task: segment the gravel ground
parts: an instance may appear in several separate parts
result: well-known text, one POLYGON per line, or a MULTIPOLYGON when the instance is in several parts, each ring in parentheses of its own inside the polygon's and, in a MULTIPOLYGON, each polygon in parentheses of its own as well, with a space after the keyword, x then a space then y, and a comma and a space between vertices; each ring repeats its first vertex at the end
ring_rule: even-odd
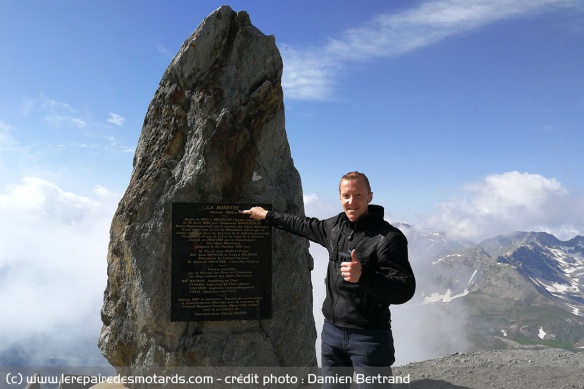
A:
MULTIPOLYGON (((409 377, 409 384, 394 384, 390 389, 541 389, 584 388, 584 352, 575 353, 560 349, 548 348, 540 346, 522 346, 502 350, 459 353, 446 357, 393 367, 393 376, 403 378, 409 377)), ((99 389, 124 389, 123 385, 110 385, 100 384, 92 388, 99 389)), ((320 389, 320 385, 306 385, 302 389, 320 389)))
POLYGON ((399 388, 416 389, 420 388, 429 389, 456 389, 460 388, 487 389, 535 388, 540 389, 573 388, 584 388, 584 352, 575 353, 564 350, 537 346, 524 346, 503 350, 459 353, 446 357, 394 367, 393 370, 394 376, 410 377, 410 384, 394 385, 399 388))

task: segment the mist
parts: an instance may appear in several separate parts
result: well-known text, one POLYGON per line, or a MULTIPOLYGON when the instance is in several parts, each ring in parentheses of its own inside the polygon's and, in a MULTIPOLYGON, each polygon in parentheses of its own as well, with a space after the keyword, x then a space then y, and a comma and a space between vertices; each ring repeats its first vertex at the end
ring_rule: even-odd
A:
POLYGON ((106 280, 108 233, 118 196, 99 186, 95 187, 92 198, 78 195, 64 190, 52 183, 37 177, 25 177, 19 183, 6 186, 0 194, 0 233, 2 237, 0 255, 0 301, 4 302, 0 307, 1 322, 0 327, 0 358, 17 355, 21 363, 43 365, 50 361, 57 364, 100 364, 104 362, 97 348, 97 341, 101 325, 100 312, 106 280))

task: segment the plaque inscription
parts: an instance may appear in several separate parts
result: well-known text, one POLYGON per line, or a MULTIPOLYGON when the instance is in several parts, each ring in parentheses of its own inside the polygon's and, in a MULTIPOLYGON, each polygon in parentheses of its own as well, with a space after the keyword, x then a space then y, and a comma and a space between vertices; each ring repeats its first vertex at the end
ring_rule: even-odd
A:
MULTIPOLYGON (((247 215, 239 214, 239 209, 248 209, 257 204, 230 204, 172 203, 172 212, 171 321, 256 320, 271 318, 272 290, 272 241, 271 228, 261 221, 252 219, 247 215)), ((258 204, 266 209, 271 209, 271 205, 258 204)))

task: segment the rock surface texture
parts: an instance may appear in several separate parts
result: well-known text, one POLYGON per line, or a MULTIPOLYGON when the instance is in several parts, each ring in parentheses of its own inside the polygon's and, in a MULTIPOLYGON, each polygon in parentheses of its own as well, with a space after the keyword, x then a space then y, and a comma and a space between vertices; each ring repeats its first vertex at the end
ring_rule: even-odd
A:
POLYGON ((548 348, 541 346, 521 346, 510 349, 493 351, 484 351, 468 353, 459 353, 446 357, 400 366, 393 369, 394 375, 405 377, 409 375, 411 382, 407 384, 397 384, 394 388, 415 389, 507 389, 511 388, 534 389, 584 388, 584 353, 580 352, 576 353, 560 349, 548 348))
POLYGON ((285 130, 283 95, 281 84, 283 64, 273 36, 266 36, 251 24, 248 14, 221 7, 206 18, 184 44, 165 72, 147 112, 135 155, 131 180, 113 219, 108 257, 108 281, 102 311, 103 325, 99 341, 100 350, 114 367, 130 367, 135 374, 149 367, 170 366, 312 366, 316 364, 315 347, 316 332, 312 312, 311 259, 307 241, 279 231, 273 230, 273 299, 271 320, 192 322, 170 322, 171 206, 173 202, 212 203, 271 203, 274 210, 303 214, 304 210, 300 177, 294 166, 285 130))

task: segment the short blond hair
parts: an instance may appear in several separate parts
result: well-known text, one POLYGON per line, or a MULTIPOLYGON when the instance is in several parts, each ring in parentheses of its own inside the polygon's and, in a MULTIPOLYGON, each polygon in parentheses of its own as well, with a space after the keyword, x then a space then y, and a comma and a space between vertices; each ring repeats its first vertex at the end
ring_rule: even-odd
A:
POLYGON ((363 173, 356 171, 352 172, 350 172, 342 176, 342 177, 339 184, 339 194, 341 191, 340 186, 343 180, 351 180, 360 178, 363 179, 366 185, 369 194, 370 192, 371 194, 371 187, 368 179, 366 175, 363 173))

